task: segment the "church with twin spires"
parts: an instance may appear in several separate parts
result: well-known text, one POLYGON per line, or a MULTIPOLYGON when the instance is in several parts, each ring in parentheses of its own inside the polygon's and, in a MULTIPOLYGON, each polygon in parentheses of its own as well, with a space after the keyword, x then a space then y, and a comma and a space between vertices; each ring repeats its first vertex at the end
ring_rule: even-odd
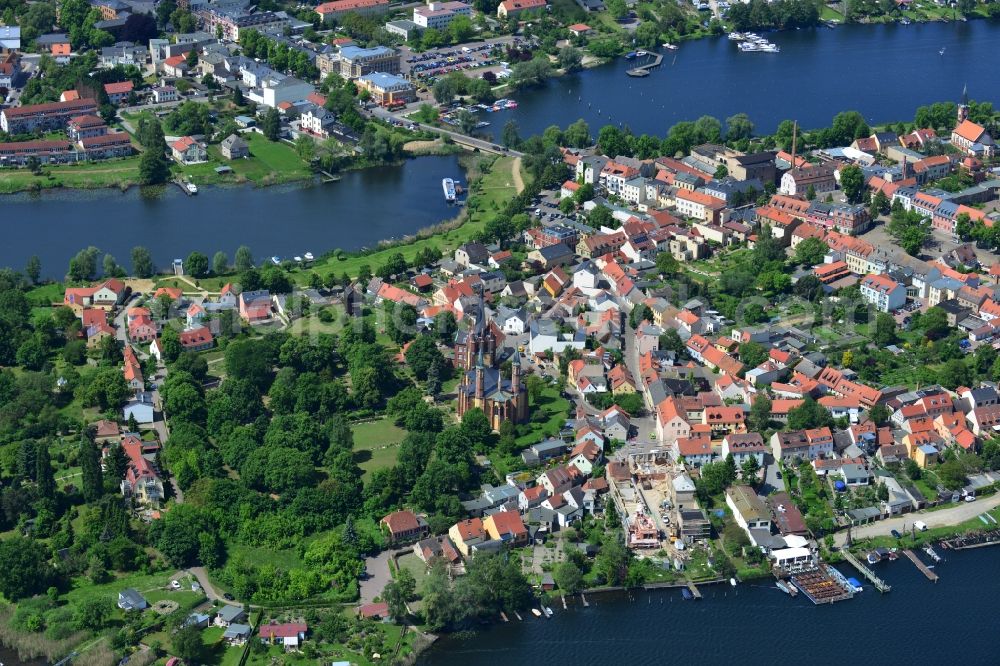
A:
POLYGON ((473 324, 469 331, 459 331, 456 335, 454 351, 456 364, 463 372, 458 389, 458 414, 460 418, 470 409, 479 407, 485 413, 493 430, 499 430, 501 424, 508 421, 518 425, 528 421, 528 396, 521 372, 520 353, 516 349, 512 360, 511 378, 503 378, 498 362, 500 343, 495 326, 486 320, 483 302, 481 297, 473 324))

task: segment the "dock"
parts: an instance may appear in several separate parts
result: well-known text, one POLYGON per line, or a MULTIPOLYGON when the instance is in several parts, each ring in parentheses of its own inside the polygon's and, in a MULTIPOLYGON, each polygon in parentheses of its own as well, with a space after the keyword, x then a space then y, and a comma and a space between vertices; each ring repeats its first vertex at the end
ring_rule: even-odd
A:
POLYGON ((582 593, 581 592, 581 597, 582 603, 584 607, 589 607, 589 604, 584 594, 582 593))
POLYGON ((829 604, 853 598, 854 590, 839 571, 828 565, 824 564, 819 568, 794 574, 791 577, 791 582, 811 601, 816 605, 829 604))
POLYGON ((649 75, 652 70, 658 67, 662 64, 663 58, 662 54, 655 54, 654 59, 648 63, 633 68, 626 71, 626 75, 633 77, 644 77, 649 75))
POLYGON ((689 581, 687 584, 687 586, 696 601, 702 599, 702 595, 694 583, 689 581))
POLYGON ((190 191, 187 187, 186 182, 179 178, 171 181, 181 189, 182 193, 183 192, 188 196, 194 196, 195 193, 190 191))
POLYGON ((563 603, 564 610, 568 610, 568 608, 565 595, 561 595, 562 605, 563 603))
POLYGON ((907 549, 902 552, 930 581, 935 583, 939 580, 939 576, 925 565, 910 549, 907 549))
POLYGON ((846 549, 842 551, 846 560, 856 569, 881 593, 887 593, 891 591, 891 587, 881 579, 869 568, 846 549))

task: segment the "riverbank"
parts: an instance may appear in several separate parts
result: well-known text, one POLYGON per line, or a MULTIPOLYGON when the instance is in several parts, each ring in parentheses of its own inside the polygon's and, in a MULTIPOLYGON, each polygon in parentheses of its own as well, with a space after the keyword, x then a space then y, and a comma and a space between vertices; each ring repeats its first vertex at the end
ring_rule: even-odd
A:
MULTIPOLYGON (((960 645, 963 664, 986 664, 995 662, 992 634, 967 617, 989 616, 1000 580, 988 574, 995 569, 1000 549, 987 548, 946 554, 946 560, 935 567, 942 581, 932 585, 907 559, 876 565, 877 573, 893 586, 892 592, 881 596, 868 585, 850 601, 815 608, 803 595, 791 599, 769 582, 707 588, 701 601, 685 601, 677 590, 647 591, 591 599, 588 595, 589 606, 553 607, 555 613, 551 620, 531 617, 494 625, 484 631, 458 636, 444 636, 417 662, 426 666, 457 666, 474 662, 480 666, 501 666, 538 661, 589 666, 627 658, 630 664, 661 664, 668 654, 693 663, 723 663, 739 653, 741 662, 751 666, 774 663, 774 650, 745 651, 748 641, 774 646, 787 645, 790 635, 796 636, 796 654, 823 666, 843 663, 845 639, 853 650, 870 660, 891 661, 912 650, 913 627, 929 608, 962 608, 964 612, 936 614, 935 634, 946 638, 921 642, 921 662, 955 661, 955 645, 960 645), (858 627, 876 627, 879 631, 858 631, 858 627)), ((842 570, 848 577, 858 575, 846 565, 842 570)))
POLYGON ((464 205, 451 220, 425 228, 396 240, 382 240, 373 250, 351 253, 336 249, 321 256, 311 270, 296 273, 295 280, 305 286, 313 271, 324 278, 346 274, 355 279, 364 265, 373 271, 388 260, 389 256, 398 252, 409 262, 428 247, 433 246, 446 255, 452 253, 458 246, 475 238, 513 196, 524 190, 526 178, 519 158, 486 156, 482 154, 465 153, 457 158, 466 174, 469 196, 464 205))

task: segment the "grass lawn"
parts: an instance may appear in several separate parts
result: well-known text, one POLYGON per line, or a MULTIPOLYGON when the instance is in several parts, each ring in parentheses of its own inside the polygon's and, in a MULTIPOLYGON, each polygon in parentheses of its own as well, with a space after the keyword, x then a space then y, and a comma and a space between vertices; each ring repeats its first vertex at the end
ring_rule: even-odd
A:
POLYGON ((832 21, 843 22, 844 18, 842 14, 836 11, 827 5, 823 4, 821 8, 820 18, 825 21, 832 21))
POLYGON ((62 303, 64 292, 64 284, 57 282, 53 282, 48 284, 38 286, 27 292, 26 296, 29 301, 36 306, 40 307, 44 307, 54 303, 62 303))
POLYGON ((223 158, 217 145, 209 145, 208 150, 209 161, 202 164, 175 166, 175 172, 200 184, 214 184, 237 183, 249 181, 257 185, 271 184, 296 181, 310 178, 312 174, 308 166, 298 155, 293 146, 283 142, 271 142, 258 133, 248 133, 241 136, 249 143, 251 158, 231 161, 223 158), (230 167, 233 173, 219 174, 214 170, 221 165, 230 167))
POLYGON ((132 185, 138 182, 139 155, 127 158, 80 164, 45 167, 39 176, 34 175, 27 169, 3 169, 3 176, 0 180, 0 193, 10 193, 35 188, 43 189, 57 187, 67 187, 88 189, 132 185))
POLYGON ((525 446, 533 444, 550 435, 556 436, 563 426, 570 413, 571 405, 567 399, 561 397, 557 389, 551 386, 547 386, 542 391, 538 402, 529 405, 529 414, 534 415, 540 412, 545 416, 544 420, 535 421, 533 417, 529 425, 531 429, 528 433, 517 438, 517 443, 525 446))
MULTIPOLYGON (((302 562, 295 549, 280 550, 271 548, 246 546, 238 544, 230 544, 228 550, 230 557, 237 556, 242 556, 258 565, 268 564, 285 571, 302 566, 302 562)), ((213 580, 213 585, 218 591, 218 587, 213 580)))
POLYGON ((398 445, 406 435, 405 430, 395 425, 391 419, 385 418, 377 421, 357 424, 352 427, 355 444, 355 460, 365 472, 365 478, 369 477, 374 470, 395 465, 398 445))
POLYGON ((415 554, 409 553, 398 558, 398 563, 401 569, 408 569, 418 583, 418 590, 420 581, 427 575, 427 568, 424 562, 419 559, 415 554))
POLYGON ((322 308, 333 312, 334 317, 334 321, 329 323, 321 321, 318 314, 318 310, 312 311, 309 316, 298 318, 293 321, 290 328, 291 335, 301 335, 321 333, 328 334, 340 332, 344 327, 344 322, 343 318, 344 312, 343 307, 338 305, 330 305, 322 308))
MULTIPOLYGON (((341 275, 346 272, 350 277, 356 277, 362 265, 367 265, 373 270, 385 262, 392 253, 401 252, 407 261, 412 261, 419 252, 428 246, 434 246, 449 256, 459 245, 472 239, 517 191, 512 177, 513 157, 501 157, 496 159, 478 182, 471 173, 469 178, 478 206, 467 209, 468 216, 462 225, 455 229, 404 245, 388 248, 365 255, 332 257, 315 264, 314 271, 325 277, 331 274, 341 275)), ((302 285, 309 279, 309 272, 304 271, 294 278, 302 285)))

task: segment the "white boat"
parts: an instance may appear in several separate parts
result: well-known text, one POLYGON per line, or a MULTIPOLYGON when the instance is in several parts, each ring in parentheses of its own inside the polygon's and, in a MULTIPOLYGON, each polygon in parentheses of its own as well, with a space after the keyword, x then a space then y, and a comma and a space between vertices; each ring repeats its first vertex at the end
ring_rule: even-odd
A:
POLYGON ((732 587, 736 587, 737 586, 737 582, 736 579, 731 577, 729 580, 730 584, 732 587))
POLYGON ((643 57, 648 55, 648 51, 641 50, 636 52, 636 56, 639 57, 643 57))
POLYGON ((537 617, 541 617, 542 616, 542 612, 535 608, 531 608, 531 613, 537 617))
POLYGON ((553 612, 551 608, 549 607, 543 606, 543 610, 547 618, 551 618, 553 616, 553 612))
POLYGON ((310 252, 306 252, 304 255, 304 259, 307 261, 313 261, 314 259, 314 255, 310 252))
POLYGON ((780 52, 780 47, 772 43, 769 43, 761 46, 761 51, 766 52, 772 53, 776 53, 780 52))
POLYGON ((946 47, 942 47, 939 52, 939 55, 943 56, 945 53, 946 47))
POLYGON ((187 192, 193 195, 198 193, 198 189, 196 185, 192 182, 185 182, 185 188, 187 192))
POLYGON ((780 580, 776 582, 776 587, 783 592, 787 594, 791 595, 791 591, 788 585, 783 581, 780 580))
POLYGON ((446 201, 453 202, 456 200, 456 191, 453 179, 449 178, 444 178, 442 181, 442 185, 446 201))
POLYGON ((745 33, 736 32, 732 32, 728 34, 728 39, 732 41, 743 41, 746 37, 745 33))
POLYGON ((678 50, 679 47, 677 45, 670 43, 663 43, 663 48, 674 51, 674 50, 678 50))
POLYGON ((271 262, 275 265, 280 265, 281 263, 281 258, 277 256, 272 256, 271 258, 271 262))
POLYGON ((300 256, 296 256, 293 258, 295 262, 300 263, 303 261, 302 257, 300 256))

